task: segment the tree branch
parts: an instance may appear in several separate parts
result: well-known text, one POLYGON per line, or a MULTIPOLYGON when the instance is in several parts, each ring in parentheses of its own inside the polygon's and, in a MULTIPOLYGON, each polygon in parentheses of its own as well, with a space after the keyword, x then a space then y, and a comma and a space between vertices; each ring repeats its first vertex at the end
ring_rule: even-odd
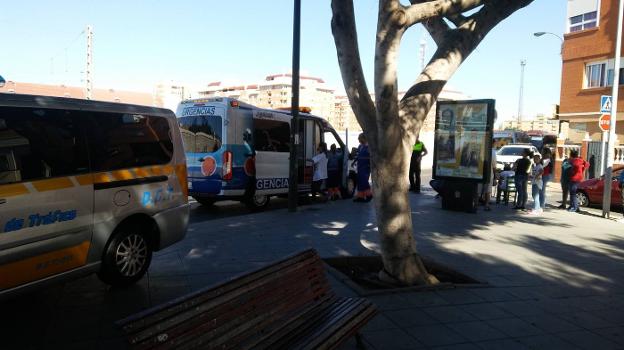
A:
POLYGON ((435 102, 447 81, 494 27, 516 11, 530 4, 534 0, 490 0, 476 13, 466 18, 460 26, 454 29, 447 28, 442 39, 439 34, 442 25, 438 22, 443 21, 440 17, 435 23, 431 20, 425 25, 431 34, 431 27, 437 26, 433 32, 438 36, 433 38, 439 46, 436 52, 414 84, 403 97, 400 103, 400 117, 405 129, 420 128, 428 112, 435 102))
POLYGON ((331 23, 332 31, 337 51, 337 54, 343 82, 350 104, 357 119, 361 126, 368 132, 374 132, 370 137, 376 134, 375 111, 375 107, 367 87, 362 68, 357 38, 357 34, 353 4, 353 0, 332 0, 331 5, 333 14, 331 23))
POLYGON ((422 22, 423 25, 427 30, 438 47, 442 45, 444 41, 445 36, 451 29, 449 26, 442 18, 438 17, 439 18, 431 18, 426 20, 422 22))
POLYGON ((485 0, 437 0, 431 1, 415 0, 411 0, 412 5, 407 7, 405 10, 406 18, 406 26, 409 27, 426 19, 437 17, 443 17, 460 14, 478 7, 484 4, 485 0))

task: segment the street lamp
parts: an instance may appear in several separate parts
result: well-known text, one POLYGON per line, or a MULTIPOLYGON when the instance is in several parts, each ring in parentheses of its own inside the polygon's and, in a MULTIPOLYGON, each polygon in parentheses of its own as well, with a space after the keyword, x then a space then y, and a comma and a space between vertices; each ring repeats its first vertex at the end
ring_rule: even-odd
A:
POLYGON ((536 37, 539 37, 544 35, 547 34, 557 37, 561 42, 560 54, 562 54, 563 50, 564 39, 560 36, 554 33, 550 32, 536 32, 532 34, 536 37))
POLYGON ((292 116, 291 123, 289 170, 289 179, 288 208, 289 212, 296 212, 297 208, 298 190, 297 182, 298 178, 298 159, 297 150, 299 143, 298 131, 299 109, 299 96, 300 74, 300 39, 301 17, 301 0, 294 0, 293 33, 292 77, 292 88, 291 111, 292 116))

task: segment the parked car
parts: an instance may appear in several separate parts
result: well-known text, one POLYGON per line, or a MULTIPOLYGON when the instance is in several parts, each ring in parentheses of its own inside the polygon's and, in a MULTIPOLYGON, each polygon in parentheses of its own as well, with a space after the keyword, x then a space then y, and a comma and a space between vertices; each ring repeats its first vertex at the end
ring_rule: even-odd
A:
POLYGON ((502 170, 504 166, 509 164, 512 167, 515 161, 521 158, 525 149, 529 149, 530 151, 535 153, 539 150, 534 146, 530 144, 512 144, 510 145, 506 145, 501 148, 497 151, 497 169, 502 170))
MULTIPOLYGON (((597 204, 602 205, 604 186, 604 175, 600 177, 583 181, 578 185, 577 196, 579 206, 589 206, 593 204, 597 204)), ((621 199, 621 193, 620 184, 618 180, 620 173, 624 170, 624 166, 614 166, 613 175, 613 180, 611 192, 611 205, 619 206, 622 204, 621 199)))

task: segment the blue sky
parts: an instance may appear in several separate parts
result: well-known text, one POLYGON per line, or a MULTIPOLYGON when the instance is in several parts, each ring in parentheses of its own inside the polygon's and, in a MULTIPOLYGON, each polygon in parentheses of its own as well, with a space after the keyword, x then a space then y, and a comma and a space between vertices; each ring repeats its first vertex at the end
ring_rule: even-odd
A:
MULTIPOLYGON (((94 26, 94 83, 96 87, 134 89, 148 91, 155 82, 172 80, 190 84, 203 84, 218 80, 256 82, 270 74, 287 72, 291 68, 292 16, 292 0, 247 1, 183 0, 174 1, 120 0, 42 1, 23 0, 4 4, 0 13, 0 74, 8 80, 48 83, 82 84, 86 46, 83 31, 88 23, 94 26)), ((517 114, 520 74, 520 60, 527 60, 524 90, 524 115, 530 117, 538 113, 550 113, 553 104, 558 103, 561 67, 560 40, 553 36, 533 37, 532 32, 549 31, 562 36, 565 28, 566 0, 535 0, 532 5, 516 13, 492 31, 449 82, 450 86, 473 98, 496 98, 500 119, 509 119, 517 114)), ((311 75, 321 77, 332 87, 343 91, 330 25, 331 14, 330 1, 302 0, 302 47, 301 69, 311 75)), ((360 49, 368 84, 372 87, 377 0, 356 0, 360 49)), ((399 67, 399 84, 401 89, 406 90, 420 71, 419 42, 424 37, 427 41, 427 57, 432 56, 435 46, 421 26, 415 26, 404 36, 399 67)))

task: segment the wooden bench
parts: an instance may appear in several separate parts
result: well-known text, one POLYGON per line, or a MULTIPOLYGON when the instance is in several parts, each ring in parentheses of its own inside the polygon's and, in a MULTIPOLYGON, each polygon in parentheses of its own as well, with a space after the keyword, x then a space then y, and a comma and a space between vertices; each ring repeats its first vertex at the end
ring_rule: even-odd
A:
POLYGON ((337 297, 331 289, 325 275, 323 262, 315 251, 310 249, 220 284, 206 288, 144 311, 117 322, 126 336, 132 348, 141 349, 300 349, 333 349, 355 334, 359 346, 363 346, 358 332, 377 312, 375 306, 366 299, 337 297))

